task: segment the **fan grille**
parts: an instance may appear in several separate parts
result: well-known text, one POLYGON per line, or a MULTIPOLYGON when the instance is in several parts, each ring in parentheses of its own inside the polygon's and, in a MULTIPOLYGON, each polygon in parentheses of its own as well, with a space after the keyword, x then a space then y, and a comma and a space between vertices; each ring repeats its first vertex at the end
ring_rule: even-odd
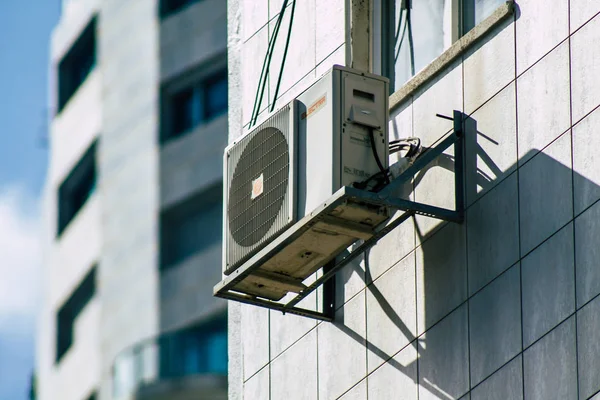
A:
POLYGON ((239 245, 249 247, 259 243, 274 224, 285 200, 288 187, 290 160, 288 145, 285 135, 278 129, 271 127, 266 127, 253 135, 245 147, 236 165, 229 189, 228 200, 229 229, 232 237, 239 245), (253 182, 262 176, 263 188, 261 194, 252 199, 253 182))

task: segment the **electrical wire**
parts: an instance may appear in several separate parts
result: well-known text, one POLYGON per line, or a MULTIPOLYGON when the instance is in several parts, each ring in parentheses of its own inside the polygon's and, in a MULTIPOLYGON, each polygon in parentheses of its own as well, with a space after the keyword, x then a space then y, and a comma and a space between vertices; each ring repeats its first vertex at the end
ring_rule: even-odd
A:
POLYGON ((271 106, 270 111, 271 113, 275 108, 280 86, 287 55, 291 36, 294 15, 296 3, 296 0, 292 0, 292 6, 291 10, 290 19, 286 41, 281 63, 279 74, 273 98, 273 102, 271 106))
MULTIPOLYGON (((283 8, 279 15, 274 27, 273 34, 269 41, 259 80, 253 108, 250 121, 250 128, 254 125, 258 116, 264 93, 269 72, 271 59, 273 54, 275 44, 278 34, 285 9, 283 8)), ((285 6, 288 0, 284 0, 284 6, 285 6)))
MULTIPOLYGON (((401 12, 401 18, 403 14, 404 16, 404 22, 402 32, 399 43, 396 45, 397 47, 394 60, 397 62, 399 55, 401 51, 403 42, 406 35, 407 27, 407 15, 409 15, 403 9, 401 12)), ((402 20, 398 25, 398 27, 397 32, 395 36, 396 42, 398 42, 398 36, 400 28, 402 25, 402 20)))
MULTIPOLYGON (((369 129, 369 135, 374 157, 380 170, 380 171, 371 176, 365 180, 353 183, 353 187, 363 190, 368 190, 372 192, 378 192, 390 183, 391 168, 384 169, 377 152, 375 145, 374 134, 373 129, 369 129)), ((421 154, 423 149, 420 138, 416 137, 409 137, 407 138, 397 139, 389 142, 389 154, 391 154, 406 150, 406 153, 400 157, 408 160, 409 165, 413 163, 421 154)))
POLYGON ((408 33, 409 47, 411 67, 411 75, 414 76, 415 74, 414 47, 412 28, 411 15, 411 0, 407 0, 406 17, 407 21, 408 33))
POLYGON ((249 126, 251 127, 255 125, 257 119, 264 94, 271 61, 277 37, 289 0, 284 0, 277 20, 275 24, 272 37, 269 41, 258 84, 249 126))
POLYGON ((407 138, 394 140, 389 142, 389 153, 391 154, 405 150, 407 150, 406 154, 402 156, 405 158, 413 158, 418 155, 421 151, 421 140, 416 137, 411 137, 407 138))
POLYGON ((369 134, 372 152, 376 162, 380 170, 380 171, 384 176, 386 184, 390 183, 387 170, 384 168, 382 163, 377 152, 375 140, 374 136, 374 132, 373 128, 368 128, 369 134))

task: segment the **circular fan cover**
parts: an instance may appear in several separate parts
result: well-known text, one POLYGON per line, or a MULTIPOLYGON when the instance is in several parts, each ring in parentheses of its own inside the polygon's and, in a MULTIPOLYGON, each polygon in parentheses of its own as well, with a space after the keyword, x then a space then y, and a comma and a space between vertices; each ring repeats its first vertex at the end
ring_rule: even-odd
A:
POLYGON ((277 218, 283 204, 288 186, 289 172, 289 157, 288 144, 284 135, 279 129, 268 127, 254 134, 245 147, 235 167, 229 190, 228 203, 229 229, 232 236, 239 245, 248 247, 257 244, 269 230, 277 218), (252 198, 253 182, 262 176, 263 187, 261 194, 252 198))

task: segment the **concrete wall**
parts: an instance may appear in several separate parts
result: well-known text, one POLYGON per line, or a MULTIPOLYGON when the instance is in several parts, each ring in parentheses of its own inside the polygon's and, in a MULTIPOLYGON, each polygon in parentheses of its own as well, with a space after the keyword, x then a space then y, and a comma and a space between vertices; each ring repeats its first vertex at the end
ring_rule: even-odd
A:
MULTIPOLYGON (((220 0, 204 0, 195 3, 162 20, 160 27, 160 77, 163 88, 171 88, 194 83, 195 79, 201 79, 226 67, 225 53, 227 36, 226 25, 227 12, 226 3, 220 0)), ((223 164, 222 159, 223 150, 227 144, 227 116, 223 115, 198 126, 190 133, 167 141, 161 146, 159 155, 160 169, 159 175, 160 205, 162 211, 171 210, 186 202, 198 200, 203 203, 205 198, 214 196, 213 189, 222 179, 223 164)), ((221 263, 220 229, 208 225, 203 230, 203 234, 219 237, 212 245, 198 252, 177 265, 162 272, 159 291, 160 305, 160 330, 169 331, 186 326, 216 313, 225 313, 226 301, 212 297, 212 286, 220 279, 220 271, 215 271, 214 266, 221 263)))
MULTIPOLYGON (((520 0, 515 14, 430 82, 419 87, 391 113, 390 135, 394 137, 419 136, 428 147, 451 130, 451 122, 434 116, 460 110, 466 114, 466 221, 460 225, 419 217, 402 224, 355 263, 344 268, 337 280, 337 308, 335 323, 319 322, 230 302, 230 399, 259 399, 592 399, 600 390, 600 333, 600 278, 597 266, 600 207, 600 156, 596 155, 600 120, 600 44, 600 4, 592 1, 520 0)), ((268 37, 259 17, 267 13, 252 1, 230 2, 230 104, 252 105, 261 59, 268 37)), ((445 207, 454 207, 452 150, 416 178, 410 197, 422 202, 445 207)), ((313 52, 313 33, 340 15, 315 11, 315 2, 299 2, 297 13, 306 15, 293 26, 307 41, 293 52, 313 52)), ((288 88, 309 84, 315 76, 301 80, 314 62, 293 62, 292 54, 286 66, 288 88)), ((248 118, 247 107, 241 113, 230 107, 230 141, 239 135, 248 118)), ((326 32, 316 33, 316 42, 329 40, 326 32)))
POLYGON ((101 266, 98 277, 102 292, 101 336, 102 366, 100 400, 112 399, 111 374, 113 362, 120 351, 141 340, 159 333, 158 296, 159 273, 157 268, 159 191, 158 186, 158 133, 159 51, 157 1, 134 1, 104 0, 99 21, 99 52, 103 78, 103 127, 99 161, 103 210, 102 220, 103 246, 101 250, 101 266))
POLYGON ((180 11, 162 20, 160 28, 160 49, 161 55, 160 76, 162 81, 166 81, 199 65, 224 52, 227 38, 226 31, 226 6, 221 0, 202 0, 187 7, 180 11))
MULTIPOLYGON (((212 313, 225 311, 226 302, 212 297, 212 287, 220 275, 220 247, 218 243, 162 274, 158 270, 158 223, 161 212, 219 183, 222 178, 222 151, 227 142, 227 118, 222 116, 184 136, 162 145, 159 140, 160 95, 162 86, 200 69, 206 71, 223 66, 226 41, 226 4, 217 0, 203 0, 161 19, 158 14, 158 1, 73 0, 63 2, 61 19, 51 37, 50 93, 49 104, 56 109, 57 66, 93 15, 98 15, 97 46, 98 50, 96 67, 61 112, 51 120, 51 153, 48 178, 44 192, 45 266, 44 308, 41 314, 38 350, 39 395, 42 400, 80 400, 88 397, 94 389, 99 389, 99 399, 112 399, 112 368, 116 357, 122 350, 168 330, 184 327, 212 313), (96 191, 58 239, 56 239, 57 189, 95 138, 99 141, 97 159, 98 181, 96 191), (56 313, 94 262, 98 262, 96 296, 77 319, 73 344, 58 366, 54 365, 56 341, 56 313)), ((156 364, 148 369, 156 372, 156 364)))
MULTIPOLYGON (((53 118, 50 125, 50 161, 43 195, 44 225, 43 245, 44 251, 44 284, 38 328, 36 367, 38 375, 38 392, 40 400, 67 399, 82 399, 90 395, 100 382, 99 374, 100 358, 98 333, 100 318, 100 302, 94 298, 78 317, 73 328, 73 342, 59 364, 55 364, 56 356, 56 320, 58 311, 98 259, 101 243, 100 219, 101 207, 98 192, 93 195, 57 239, 58 189, 93 141, 97 138, 100 130, 102 113, 101 100, 102 72, 96 67, 60 113, 53 118), (77 370, 78 380, 71 379, 77 370)), ((87 0, 68 4, 50 40, 50 75, 56 75, 58 64, 99 8, 99 1, 87 0)), ((49 87, 51 95, 49 101, 51 110, 56 110, 56 79, 51 79, 49 87)))
POLYGON ((174 140, 170 140, 162 146, 160 153, 160 185, 161 205, 164 210, 174 205, 222 180, 223 170, 223 160, 222 151, 227 143, 227 115, 223 115, 197 128, 191 133, 174 140))

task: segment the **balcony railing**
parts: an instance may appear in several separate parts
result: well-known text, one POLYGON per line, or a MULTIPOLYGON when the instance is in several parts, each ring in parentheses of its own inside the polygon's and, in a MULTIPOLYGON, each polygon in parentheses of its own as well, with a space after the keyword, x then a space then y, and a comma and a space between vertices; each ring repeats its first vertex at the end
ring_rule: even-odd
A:
POLYGON ((225 376, 227 372, 227 324, 225 315, 211 321, 141 342, 126 350, 117 357, 113 367, 113 390, 115 399, 125 398, 138 391, 141 387, 167 380, 182 378, 194 375, 218 375, 225 376))

